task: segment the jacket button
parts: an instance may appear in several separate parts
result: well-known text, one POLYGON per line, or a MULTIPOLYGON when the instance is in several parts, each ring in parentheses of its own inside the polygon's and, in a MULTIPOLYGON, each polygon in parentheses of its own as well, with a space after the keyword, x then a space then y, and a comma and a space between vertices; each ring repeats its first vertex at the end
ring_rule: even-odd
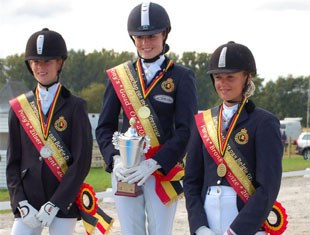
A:
POLYGON ((42 157, 40 155, 39 160, 40 161, 42 161, 42 157))
POLYGON ((72 203, 70 203, 67 208, 67 210, 71 210, 70 209, 72 205, 72 203))

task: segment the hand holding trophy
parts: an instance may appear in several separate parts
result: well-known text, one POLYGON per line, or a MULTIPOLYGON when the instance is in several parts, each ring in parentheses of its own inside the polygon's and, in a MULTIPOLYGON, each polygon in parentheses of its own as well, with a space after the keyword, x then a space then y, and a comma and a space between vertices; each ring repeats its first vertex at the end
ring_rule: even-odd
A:
MULTIPOLYGON (((139 136, 134 126, 136 122, 135 118, 131 118, 129 121, 130 126, 124 134, 117 132, 113 133, 112 142, 116 149, 120 151, 120 159, 122 167, 126 169, 126 170, 133 169, 138 166, 141 161, 143 154, 147 152, 150 147, 150 140, 147 136, 143 137, 144 136, 139 136)), ((134 197, 139 196, 142 192, 141 187, 134 183, 130 183, 118 181, 116 195, 134 197)))

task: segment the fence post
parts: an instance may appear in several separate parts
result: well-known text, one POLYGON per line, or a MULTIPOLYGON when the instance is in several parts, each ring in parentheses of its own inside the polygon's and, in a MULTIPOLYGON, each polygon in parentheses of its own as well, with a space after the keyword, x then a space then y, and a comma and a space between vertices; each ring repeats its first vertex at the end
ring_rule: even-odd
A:
POLYGON ((291 158, 291 151, 292 139, 290 135, 288 143, 288 158, 291 158))

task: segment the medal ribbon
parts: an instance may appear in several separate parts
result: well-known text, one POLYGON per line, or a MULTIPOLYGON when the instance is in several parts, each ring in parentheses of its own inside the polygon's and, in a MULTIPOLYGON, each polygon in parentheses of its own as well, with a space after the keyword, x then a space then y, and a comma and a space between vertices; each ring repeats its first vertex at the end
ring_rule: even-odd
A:
POLYGON ((224 156, 231 134, 234 128, 242 110, 247 100, 248 99, 244 98, 241 104, 238 108, 232 120, 226 135, 225 138, 222 134, 222 119, 223 105, 221 105, 219 114, 218 129, 219 147, 221 155, 224 156), (224 137, 224 141, 223 139, 224 137))
POLYGON ((59 84, 58 89, 57 87, 56 93, 51 104, 50 109, 48 113, 47 122, 45 123, 44 119, 44 115, 42 111, 41 101, 40 100, 39 93, 39 89, 36 89, 36 96, 37 106, 39 110, 39 117, 41 125, 42 132, 45 140, 46 140, 48 136, 52 118, 53 116, 55 107, 60 93, 61 87, 63 85, 59 84))
MULTIPOLYGON (((212 119, 211 111, 210 109, 196 115, 195 114, 196 125, 206 149, 217 165, 221 164, 225 164, 227 168, 227 173, 225 177, 229 183, 234 189, 240 198, 246 203, 252 195, 256 190, 254 186, 247 176, 239 166, 230 153, 226 151, 224 157, 219 149, 220 149, 220 144, 216 135, 219 135, 218 131, 216 132, 215 126, 212 119)), ((277 220, 275 224, 270 223, 268 219, 264 222, 263 226, 267 232, 273 235, 279 235, 283 233, 286 229, 287 221, 287 215, 285 210, 280 203, 276 201, 272 209, 272 211, 277 215, 277 220)))
POLYGON ((166 67, 160 71, 160 73, 153 79, 151 84, 147 88, 147 84, 145 84, 145 80, 144 78, 142 64, 141 59, 138 59, 136 63, 137 71, 139 79, 141 84, 144 84, 140 87, 142 87, 143 96, 145 99, 153 88, 164 75, 169 68, 173 65, 173 61, 171 60, 170 59, 166 67))

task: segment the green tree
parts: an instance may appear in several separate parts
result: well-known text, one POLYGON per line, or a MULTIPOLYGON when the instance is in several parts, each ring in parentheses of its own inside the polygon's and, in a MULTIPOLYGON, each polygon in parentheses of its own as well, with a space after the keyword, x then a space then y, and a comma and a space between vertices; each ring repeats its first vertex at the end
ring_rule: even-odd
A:
POLYGON ((4 66, 5 61, 4 59, 0 59, 0 90, 5 83, 7 78, 5 72, 5 64, 4 66))
MULTIPOLYGON (((90 112, 99 112, 106 83, 108 79, 106 70, 124 62, 129 60, 134 61, 136 57, 135 53, 129 52, 117 52, 103 49, 100 51, 96 51, 86 54, 84 50, 75 51, 71 49, 68 53, 68 58, 65 62, 60 78, 62 83, 74 93, 83 96, 88 102, 90 112)), ((270 81, 263 85, 264 80, 258 76, 253 80, 256 87, 255 95, 251 97, 257 105, 266 109, 274 113, 281 119, 288 117, 302 117, 302 125, 306 126, 309 84, 310 77, 294 77, 290 75, 286 77, 280 77, 275 81, 270 81)), ((208 65, 211 54, 205 53, 185 52, 180 56, 172 52, 167 55, 176 62, 188 67, 194 71, 196 78, 199 103, 199 109, 206 109, 212 107, 220 102, 213 86, 212 80, 207 73, 208 65)), ((0 60, 0 87, 4 84, 6 79, 10 79, 24 82, 30 89, 34 88, 36 81, 29 72, 24 62, 24 54, 19 55, 15 54, 0 60)))
POLYGON ((8 79, 16 80, 17 81, 21 81, 30 89, 34 88, 36 82, 35 80, 28 70, 25 64, 24 59, 24 54, 19 55, 15 54, 16 55, 8 56, 5 60, 4 65, 5 69, 5 73, 8 79))
POLYGON ((288 78, 280 77, 275 81, 269 81, 262 90, 257 100, 257 104, 262 107, 276 114, 279 119, 283 119, 286 117, 302 117, 302 125, 306 125, 306 116, 308 97, 309 81, 310 77, 297 77, 295 78, 289 74, 288 78))
POLYGON ((201 110, 207 109, 214 106, 218 103, 218 98, 213 86, 213 84, 210 75, 207 74, 209 60, 211 55, 206 53, 184 52, 179 62, 179 63, 193 70, 195 74, 197 82, 197 88, 199 108, 201 110))
POLYGON ((113 50, 107 50, 103 49, 99 52, 95 51, 92 53, 88 55, 89 59, 89 64, 91 68, 92 73, 91 74, 92 79, 90 80, 93 82, 104 83, 105 85, 108 79, 106 72, 106 70, 116 66, 117 65, 129 60, 132 61, 136 58, 135 57, 134 53, 128 52, 122 52, 120 53, 113 50))
POLYGON ((87 79, 85 75, 85 63, 86 57, 85 52, 84 50, 80 50, 76 52, 72 50, 71 49, 68 53, 68 57, 64 64, 63 70, 61 74, 61 82, 69 89, 74 93, 78 93, 80 90, 88 85, 85 81, 87 79))
POLYGON ((308 96, 308 88, 309 90, 308 84, 309 78, 299 77, 294 78, 290 75, 286 78, 280 77, 275 81, 276 87, 276 91, 275 96, 277 101, 274 105, 277 114, 280 119, 287 117, 303 117, 302 122, 305 126, 308 96))
POLYGON ((133 53, 125 52, 117 53, 112 50, 107 51, 103 48, 100 52, 96 51, 86 54, 84 50, 81 50, 76 52, 71 49, 68 53, 68 59, 66 60, 64 68, 62 74, 62 80, 63 84, 67 86, 71 90, 77 93, 92 83, 95 82, 102 83, 100 82, 106 83, 107 77, 105 70, 123 62, 134 58, 133 53))
POLYGON ((80 95, 82 97, 87 101, 88 111, 88 112, 93 113, 99 113, 102 102, 102 98, 105 91, 105 85, 102 83, 96 83, 94 82, 87 87, 81 90, 80 95))

